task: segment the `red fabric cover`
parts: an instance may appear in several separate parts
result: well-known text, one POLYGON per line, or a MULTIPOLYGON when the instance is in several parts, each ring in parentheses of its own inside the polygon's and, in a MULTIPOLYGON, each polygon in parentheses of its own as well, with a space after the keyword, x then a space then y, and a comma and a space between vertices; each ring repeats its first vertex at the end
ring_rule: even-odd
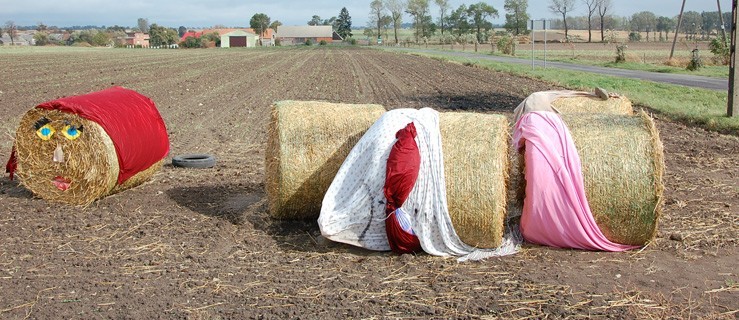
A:
POLYGON ((6 173, 10 173, 9 174, 10 181, 14 179, 14 173, 17 168, 17 163, 16 150, 14 145, 11 152, 10 158, 6 165, 6 173))
POLYGON ((416 136, 416 129, 413 123, 409 123, 406 127, 400 130, 396 134, 397 140, 391 150, 387 161, 386 178, 384 188, 384 192, 386 199, 386 212, 387 218, 385 222, 388 239, 391 249, 397 253, 411 253, 421 251, 421 245, 416 235, 407 232, 401 228, 395 216, 395 210, 402 206, 413 188, 419 173, 421 159, 417 144, 414 139, 416 136))
POLYGON ((134 175, 148 168, 155 163, 166 157, 169 152, 169 142, 166 128, 163 120, 152 100, 132 90, 116 86, 104 90, 83 95, 68 97, 42 103, 37 108, 62 111, 76 114, 101 126, 112 140, 116 150, 120 168, 117 184, 121 184, 134 175))

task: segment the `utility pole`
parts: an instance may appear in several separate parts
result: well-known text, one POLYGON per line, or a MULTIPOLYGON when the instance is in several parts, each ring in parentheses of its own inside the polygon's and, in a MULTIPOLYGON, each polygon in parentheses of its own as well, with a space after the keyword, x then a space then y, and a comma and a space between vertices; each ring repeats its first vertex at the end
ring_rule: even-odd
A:
POLYGON ((678 19, 678 21, 676 29, 672 46, 670 54, 669 59, 673 58, 675 46, 678 35, 680 28, 686 0, 683 0, 681 10, 678 19))
POLYGON ((729 87, 727 109, 727 117, 732 117, 736 114, 737 108, 737 103, 739 103, 739 91, 737 87, 737 80, 736 57, 737 31, 736 29, 737 25, 737 0, 732 0, 732 11, 731 34, 730 59, 729 87))
POLYGON ((720 19, 722 36, 723 43, 725 44, 727 39, 726 36, 725 26, 725 22, 723 16, 723 15, 720 4, 720 0, 717 0, 717 3, 718 11, 720 19))

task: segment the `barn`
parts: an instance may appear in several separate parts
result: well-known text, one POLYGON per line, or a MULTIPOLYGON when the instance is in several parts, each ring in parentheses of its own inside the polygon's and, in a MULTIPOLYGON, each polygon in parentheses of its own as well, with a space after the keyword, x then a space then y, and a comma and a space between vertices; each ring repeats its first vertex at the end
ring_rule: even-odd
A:
POLYGON ((222 48, 235 47, 255 47, 257 44, 257 35, 253 33, 238 29, 221 35, 221 44, 220 44, 222 48))
POLYGON ((334 32, 331 26, 282 26, 278 28, 276 37, 280 40, 281 45, 293 45, 304 44, 306 40, 310 40, 314 44, 320 43, 321 40, 331 43, 334 38, 334 32))

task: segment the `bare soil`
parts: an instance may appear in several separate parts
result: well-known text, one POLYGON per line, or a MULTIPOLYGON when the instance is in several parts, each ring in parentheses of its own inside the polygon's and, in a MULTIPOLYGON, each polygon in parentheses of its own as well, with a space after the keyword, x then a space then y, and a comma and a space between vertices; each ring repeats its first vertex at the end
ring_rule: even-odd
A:
POLYGON ((601 318, 736 319, 739 311, 739 194, 739 138, 718 134, 656 117, 666 154, 666 200, 657 238, 642 250, 620 253, 563 250, 527 245, 518 255, 469 263, 457 263, 453 258, 373 252, 333 243, 321 238, 315 221, 275 221, 268 216, 264 186, 264 162, 267 121, 271 102, 288 99, 381 104, 390 109, 402 107, 509 114, 529 93, 555 88, 542 81, 419 57, 364 49, 317 47, 261 50, 108 50, 92 49, 24 51, 0 50, 4 63, 0 71, 0 124, 4 127, 0 147, 0 160, 8 159, 16 126, 22 114, 41 102, 65 96, 87 93, 120 84, 154 99, 168 126, 173 155, 198 152, 215 154, 219 162, 213 169, 184 169, 167 165, 146 184, 82 207, 46 202, 5 177, 0 178, 0 319, 185 318, 222 319, 439 318, 601 318))

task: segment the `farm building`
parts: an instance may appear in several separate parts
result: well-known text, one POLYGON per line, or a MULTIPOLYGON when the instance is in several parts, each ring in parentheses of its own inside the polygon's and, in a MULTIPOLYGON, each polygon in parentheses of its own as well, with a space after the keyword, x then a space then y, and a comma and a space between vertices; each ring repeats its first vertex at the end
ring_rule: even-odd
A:
POLYGON ((5 45, 24 46, 35 45, 35 41, 32 34, 24 33, 19 32, 16 37, 12 39, 5 33, 0 39, 0 45, 5 45))
MULTIPOLYGON (((250 47, 257 46, 259 37, 257 36, 255 31, 251 28, 222 28, 218 29, 206 29, 199 31, 188 31, 181 37, 180 42, 185 41, 189 37, 193 37, 198 38, 204 35, 213 33, 217 33, 221 38, 221 47, 234 47, 233 43, 229 43, 229 46, 223 46, 223 36, 227 34, 237 31, 248 33, 254 35, 255 39, 253 40, 254 45, 249 44, 246 46, 250 47)), ((261 36, 262 46, 270 46, 274 45, 275 33, 273 29, 268 29, 263 32, 261 36)), ((249 40, 247 36, 247 41, 249 40)))
POLYGON ((125 37, 124 40, 126 45, 138 46, 147 47, 149 46, 149 39, 150 39, 148 34, 139 32, 127 32, 125 37))
POLYGON ((255 47, 257 44, 257 35, 251 32, 240 30, 236 30, 220 35, 221 41, 221 48, 236 47, 255 47))
POLYGON ((325 41, 329 43, 335 40, 342 40, 340 36, 333 31, 332 26, 281 26, 278 30, 277 37, 282 45, 289 45, 304 44, 308 39, 313 43, 318 43, 321 41, 325 41))

